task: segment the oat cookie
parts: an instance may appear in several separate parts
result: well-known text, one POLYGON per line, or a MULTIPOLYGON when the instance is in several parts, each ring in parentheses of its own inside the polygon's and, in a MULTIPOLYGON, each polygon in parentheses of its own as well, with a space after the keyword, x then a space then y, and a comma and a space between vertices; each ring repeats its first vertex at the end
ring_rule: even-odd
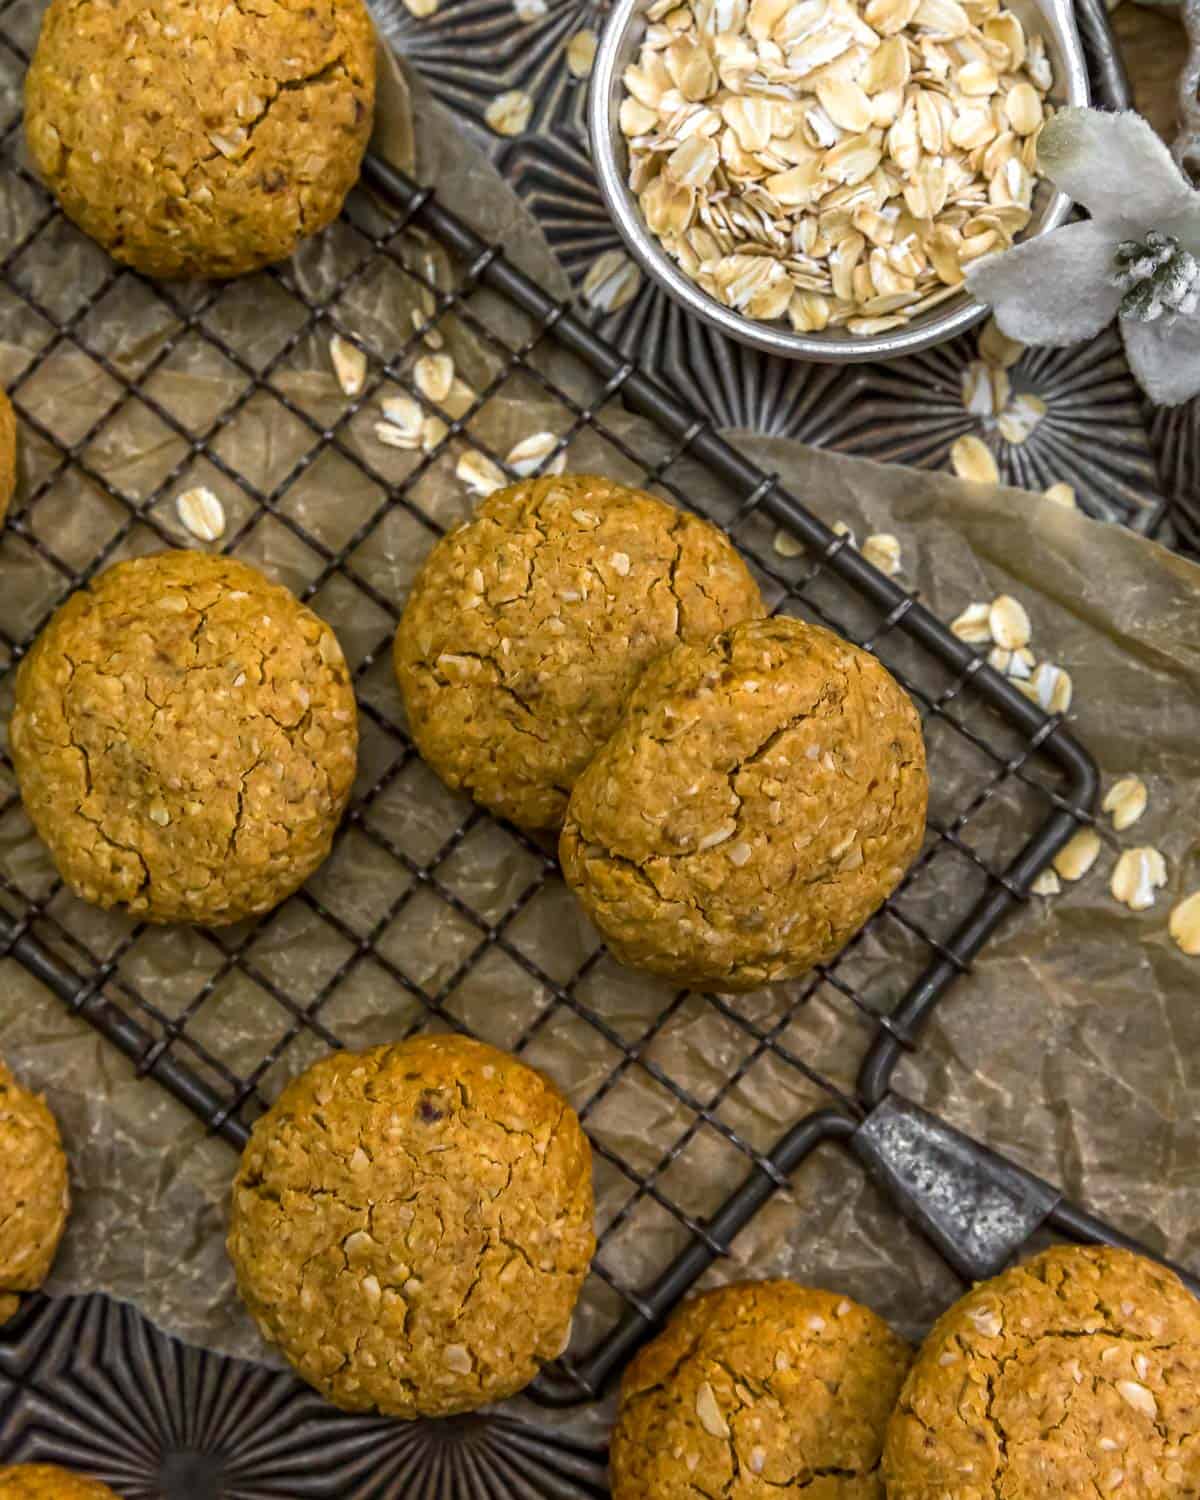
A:
POLYGON ((16 452, 17 434, 15 413, 7 394, 0 388, 0 522, 6 515, 15 493, 16 481, 16 452))
POLYGON ((9 742, 25 807, 64 879, 80 896, 101 906, 121 905, 144 920, 224 924, 271 909, 297 888, 327 856, 356 771, 357 712, 347 666, 333 631, 286 590, 242 562, 201 553, 168 552, 115 565, 66 602, 47 625, 19 670, 9 742))
POLYGON ((45 14, 25 90, 26 137, 34 164, 70 218, 119 260, 155 277, 231 277, 288 257, 300 241, 331 222, 355 181, 372 126, 376 60, 374 33, 363 0, 258 0, 253 4, 189 3, 185 0, 53 0, 45 14))
POLYGON ((888 1428, 883 1471, 890 1500, 1072 1500, 1081 1496, 1117 1496, 1124 1500, 1180 1500, 1200 1494, 1200 1306, 1172 1272, 1124 1250, 1060 1246, 975 1288, 937 1322, 918 1355, 888 1428))
POLYGON ((0 1467, 0 1500, 119 1500, 114 1491, 99 1480, 52 1465, 38 1463, 0 1467))
POLYGON ((38 1289, 50 1271, 66 1223, 70 1204, 67 1163, 57 1123, 44 1099, 18 1084, 7 1067, 0 1061, 0 1323, 11 1317, 19 1307, 18 1293, 38 1289))
POLYGON ((615 726, 624 701, 645 665, 678 641, 703 641, 734 622, 763 614, 760 592, 732 545, 716 527, 646 494, 593 475, 526 480, 489 496, 471 520, 435 546, 414 586, 395 641, 395 664, 414 737, 423 756, 450 786, 466 791, 495 813, 529 829, 560 828, 571 786, 615 726))
POLYGON ((910 699, 874 657, 825 630, 788 617, 739 624, 706 645, 679 645, 643 674, 615 733, 576 783, 560 844, 563 873, 619 959, 681 983, 740 991, 793 976, 836 954, 897 884, 922 844, 927 790, 924 749, 918 716, 910 699))
POLYGON ((613 1500, 694 1500, 697 1495, 726 1495, 738 1500, 773 1500, 802 1493, 810 1500, 884 1500, 879 1464, 885 1426, 911 1357, 908 1347, 873 1312, 837 1294, 780 1281, 734 1284, 684 1302, 663 1333, 640 1353, 625 1373, 611 1453, 613 1500))
POLYGON ((299 1375, 338 1406, 410 1418, 463 1412, 518 1392, 565 1346, 574 1306, 594 1248, 591 1152, 574 1112, 549 1081, 508 1054, 461 1036, 440 1035, 324 1058, 286 1088, 272 1109, 256 1125, 234 1185, 228 1246, 242 1296, 265 1337, 278 1344, 299 1375))

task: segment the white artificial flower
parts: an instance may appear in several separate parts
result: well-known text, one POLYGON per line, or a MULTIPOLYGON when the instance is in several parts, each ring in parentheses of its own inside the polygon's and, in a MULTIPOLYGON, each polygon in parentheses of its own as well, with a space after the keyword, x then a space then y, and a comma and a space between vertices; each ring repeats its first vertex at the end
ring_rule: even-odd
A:
POLYGON ((1065 108, 1047 121, 1037 145, 1040 168, 1061 190, 1088 209, 1091 218, 1024 242, 1006 252, 982 259, 966 273, 969 288, 980 301, 992 304, 1000 331, 1024 344, 1061 346, 1092 338, 1117 316, 1131 370, 1153 402, 1175 406, 1200 392, 1200 192, 1193 189, 1148 123, 1134 112, 1109 113, 1083 108, 1065 108))

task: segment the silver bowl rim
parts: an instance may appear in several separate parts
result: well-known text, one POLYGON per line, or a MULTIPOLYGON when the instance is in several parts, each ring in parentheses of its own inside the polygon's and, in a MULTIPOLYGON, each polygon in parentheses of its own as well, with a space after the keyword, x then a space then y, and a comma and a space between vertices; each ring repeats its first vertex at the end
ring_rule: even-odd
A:
MULTIPOLYGON (((721 305, 690 280, 661 247, 646 225, 614 152, 613 114, 619 80, 615 77, 625 36, 648 0, 617 0, 603 27, 591 73, 587 105, 587 122, 592 161, 603 200, 621 237, 636 263, 680 305, 710 326, 743 344, 787 358, 834 364, 892 359, 913 354, 962 334, 985 317, 989 309, 964 290, 923 323, 851 340, 794 332, 780 325, 755 321, 721 305)), ((1033 0, 1054 35, 1064 66, 1060 89, 1069 105, 1087 105, 1091 96, 1082 43, 1071 12, 1071 0, 1033 0)), ((1022 243, 1060 227, 1070 214, 1073 200, 1055 189, 1037 230, 1022 243)))

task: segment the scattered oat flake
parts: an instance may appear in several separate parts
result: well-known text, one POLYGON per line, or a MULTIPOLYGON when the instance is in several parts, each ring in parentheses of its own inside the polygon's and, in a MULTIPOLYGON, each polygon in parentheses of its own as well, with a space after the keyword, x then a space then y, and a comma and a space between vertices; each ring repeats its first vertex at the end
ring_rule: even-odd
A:
POLYGON ((385 446, 402 450, 414 450, 421 445, 421 430, 419 424, 415 430, 409 431, 389 421, 379 421, 374 424, 375 439, 385 446))
POLYGON ((862 550, 863 557, 880 571, 889 576, 894 576, 901 571, 901 548, 898 538, 891 534, 880 533, 870 535, 865 539, 862 550))
POLYGON ((782 557, 790 558, 802 555, 805 550, 804 546, 791 532, 781 528, 775 534, 772 545, 775 552, 782 557))
POLYGON ((1093 828, 1083 828, 1078 831, 1055 857, 1053 863, 1054 870, 1065 880, 1074 882, 1084 877, 1094 865, 1101 850, 1101 840, 1093 828))
POLYGON ((176 499, 176 508, 180 521, 192 535, 205 542, 215 541, 223 535, 226 525, 225 510, 219 498, 207 487, 200 486, 181 493, 176 499))
POLYGON ((437 12, 439 0, 403 0, 407 9, 416 19, 426 19, 437 12))
POLYGON ((955 473, 962 479, 978 483, 995 484, 999 482, 999 473, 995 458, 985 443, 974 434, 965 434, 955 441, 950 451, 951 464, 955 473))
POLYGON ((1141 817, 1147 807, 1148 793, 1144 782, 1137 775, 1118 780, 1110 789, 1102 802, 1102 810, 1111 814, 1114 829, 1119 832, 1129 827, 1141 817))
POLYGON ((1022 604, 1010 595, 1002 594, 993 601, 989 610, 989 627, 992 640, 1000 647, 1010 650, 1015 650, 1028 646, 1032 632, 1028 615, 1022 604))
POLYGON ((1064 481, 1060 481, 1048 486, 1044 492, 1044 498, 1066 509, 1078 509, 1075 491, 1070 484, 1064 481))
POLYGON ((836 535, 846 539, 851 547, 857 547, 856 535, 853 530, 847 524, 839 520, 834 522, 831 528, 836 535))
POLYGON ((506 457, 506 465, 522 477, 529 477, 539 473, 560 474, 564 471, 566 458, 565 449, 556 453, 552 462, 547 466, 546 461, 558 445, 557 437, 548 431, 533 434, 515 444, 506 457))
POLYGON ((610 250, 598 257, 589 268, 582 285, 583 298, 589 305, 606 314, 617 311, 635 297, 641 285, 641 274, 638 268, 622 250, 610 250))
POLYGON ((977 347, 981 358, 993 366, 1004 369, 1010 368, 1018 362, 1026 346, 1016 340, 1010 338, 999 329, 994 317, 989 317, 980 334, 977 347))
POLYGON ((993 640, 990 622, 991 607, 985 603, 972 603, 950 624, 950 631, 959 639, 968 644, 985 645, 993 640))
POLYGON ((567 67, 571 74, 578 79, 585 79, 590 76, 597 48, 597 40, 596 33, 587 27, 574 34, 568 42, 565 51, 567 67))
POLYGON ((1018 681, 1015 685, 1023 694, 1047 713, 1064 714, 1069 710, 1073 696, 1073 683, 1069 674, 1063 669, 1052 664, 1044 662, 1039 664, 1028 681, 1018 681))
POLYGON ((334 334, 330 341, 330 356, 340 387, 347 397, 354 398, 361 394, 365 383, 367 371, 367 358, 362 350, 339 334, 334 334))
POLYGON ((456 466, 456 476, 473 493, 481 497, 486 497, 506 484, 506 477, 498 465, 484 455, 473 449, 462 454, 456 466))
POLYGON ((1166 884, 1167 876, 1165 860, 1159 851, 1148 845, 1123 851, 1114 869, 1110 884, 1112 896, 1134 911, 1146 910, 1155 903, 1155 891, 1166 884))
POLYGON ((413 370, 413 379, 419 393, 434 405, 441 405, 449 395, 454 379, 455 372, 453 358, 447 353, 430 353, 417 358, 413 370))
POLYGON ((484 113, 484 118, 489 127, 498 134, 509 137, 520 135, 528 126, 532 114, 533 100, 524 90, 510 90, 499 95, 490 102, 484 113))
POLYGON ((1171 937, 1184 954, 1190 956, 1200 956, 1200 891, 1196 891, 1178 903, 1170 914, 1168 930, 1171 937))
POLYGON ((1061 884, 1058 876, 1053 868, 1047 868, 1039 873, 1032 883, 1030 889, 1033 894, 1047 897, 1059 894, 1061 890, 1061 884))
POLYGON ((999 414, 996 425, 1001 434, 1009 444, 1019 445, 1024 443, 1044 418, 1047 411, 1046 403, 1037 396, 1027 393, 1014 396, 1004 411, 999 414))

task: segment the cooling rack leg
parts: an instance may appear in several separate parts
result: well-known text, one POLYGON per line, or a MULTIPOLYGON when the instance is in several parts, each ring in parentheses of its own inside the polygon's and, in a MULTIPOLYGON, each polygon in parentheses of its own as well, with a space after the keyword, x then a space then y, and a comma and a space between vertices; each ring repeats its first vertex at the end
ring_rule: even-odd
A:
POLYGON ((1061 1197, 1056 1189, 894 1093, 880 1103, 850 1139, 850 1147, 874 1179, 882 1185, 903 1213, 935 1246, 951 1266, 968 1281, 975 1281, 996 1274, 1053 1212, 1061 1197))

